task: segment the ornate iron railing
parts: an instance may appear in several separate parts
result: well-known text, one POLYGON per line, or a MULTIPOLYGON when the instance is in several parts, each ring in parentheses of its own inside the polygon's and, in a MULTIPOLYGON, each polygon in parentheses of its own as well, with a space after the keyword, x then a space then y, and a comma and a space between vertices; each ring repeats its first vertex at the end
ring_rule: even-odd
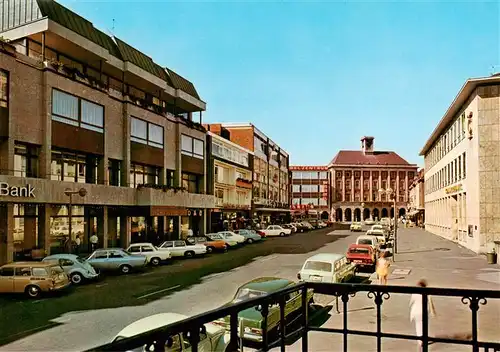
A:
POLYGON ((470 346, 473 352, 500 352, 500 336, 498 341, 479 341, 478 336, 478 313, 480 306, 486 305, 489 299, 500 299, 500 291, 425 287, 367 285, 363 284, 342 284, 308 283, 303 282, 294 286, 263 296, 211 311, 128 338, 95 348, 88 351, 125 351, 142 347, 146 345, 154 347, 154 351, 165 351, 165 343, 168 337, 177 334, 189 333, 189 341, 193 352, 198 352, 199 332, 204 324, 229 316, 230 320, 229 328, 230 342, 225 352, 240 351, 245 348, 240 346, 238 313, 248 308, 259 307, 263 317, 261 326, 262 330, 262 340, 259 347, 261 351, 267 351, 272 348, 279 347, 281 351, 286 351, 286 341, 291 336, 300 336, 303 352, 308 351, 309 341, 308 332, 313 331, 332 333, 343 335, 343 351, 349 351, 348 336, 353 335, 376 337, 376 351, 383 351, 382 342, 384 338, 407 340, 422 341, 422 351, 427 352, 430 343, 466 345, 470 346), (470 338, 465 339, 429 336, 428 304, 429 296, 456 297, 469 306, 471 313, 471 324, 470 338), (382 332, 382 305, 390 298, 391 294, 422 295, 422 336, 382 332), (311 289, 316 293, 334 296, 338 298, 343 307, 342 318, 343 324, 342 328, 328 328, 311 326, 309 320, 309 312, 307 291, 311 289), (351 298, 362 292, 366 293, 368 298, 373 299, 376 310, 376 331, 356 330, 349 328, 348 314, 348 306, 351 298), (293 293, 300 293, 302 302, 301 313, 298 318, 301 324, 299 328, 290 332, 285 323, 285 313, 286 297, 293 293), (279 328, 274 340, 270 342, 270 336, 267 326, 267 318, 270 306, 279 304, 280 316, 279 328))

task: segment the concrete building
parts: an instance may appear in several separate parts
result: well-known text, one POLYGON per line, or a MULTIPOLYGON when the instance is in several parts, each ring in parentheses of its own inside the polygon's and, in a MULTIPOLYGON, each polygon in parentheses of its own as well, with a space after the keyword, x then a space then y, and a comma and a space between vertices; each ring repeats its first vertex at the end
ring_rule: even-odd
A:
POLYGON ((251 217, 255 222, 266 223, 274 223, 289 220, 290 216, 289 193, 289 155, 275 142, 268 137, 251 123, 228 123, 203 125, 210 131, 216 134, 224 135, 226 138, 248 150, 253 152, 252 205, 251 217))
POLYGON ((470 79, 466 81, 422 149, 420 155, 425 157, 425 192, 426 230, 454 241, 476 252, 491 250, 500 239, 500 106, 500 75, 494 75, 489 77, 470 79))
POLYGON ((80 235, 85 247, 91 234, 98 234, 101 247, 125 245, 134 240, 157 240, 166 233, 174 239, 189 228, 204 233, 207 221, 206 210, 214 207, 214 196, 206 194, 205 131, 201 123, 193 120, 196 112, 200 119, 205 106, 193 84, 168 68, 163 68, 146 55, 117 38, 108 36, 94 27, 91 23, 54 1, 12 0, 0 7, 0 35, 11 43, 0 42, 0 263, 29 256, 33 248, 41 248, 49 252, 62 251, 68 236, 80 235), (77 191, 82 188, 86 190, 86 196, 72 195, 72 234, 69 233, 69 198, 65 190, 77 191))
POLYGON ((228 228, 235 229, 244 228, 248 223, 251 218, 250 214, 252 202, 252 184, 253 162, 253 153, 221 136, 208 131, 207 141, 210 151, 208 160, 210 164, 207 168, 208 171, 207 178, 209 193, 215 195, 215 208, 209 212, 211 221, 211 232, 221 231, 228 228))
POLYGON ((312 212, 316 213, 320 217, 325 220, 330 219, 328 203, 329 195, 329 189, 328 168, 325 166, 290 166, 291 180, 291 196, 292 200, 291 204, 292 214, 295 217, 301 217, 307 213, 312 212))
POLYGON ((420 169, 416 176, 410 184, 409 189, 409 202, 408 215, 409 219, 419 226, 423 226, 425 222, 425 200, 424 177, 424 169, 420 169))
POLYGON ((374 137, 362 137, 361 142, 361 150, 340 150, 328 166, 331 183, 330 211, 335 221, 358 221, 370 218, 374 219, 384 217, 394 217, 393 197, 396 197, 396 215, 401 216, 407 213, 409 186, 416 174, 417 165, 410 164, 396 153, 391 151, 375 151, 374 146, 374 137), (383 192, 379 192, 382 188, 383 192))

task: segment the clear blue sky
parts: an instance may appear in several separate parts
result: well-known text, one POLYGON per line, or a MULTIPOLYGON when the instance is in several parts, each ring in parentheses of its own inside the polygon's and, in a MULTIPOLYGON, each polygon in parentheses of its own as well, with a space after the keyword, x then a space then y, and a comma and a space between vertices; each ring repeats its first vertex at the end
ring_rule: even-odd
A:
POLYGON ((500 10, 497 2, 441 2, 334 2, 328 3, 298 2, 170 2, 61 0, 60 2, 89 20, 102 30, 111 30, 114 22, 114 34, 153 58, 157 63, 171 68, 192 81, 208 106, 203 118, 209 122, 251 122, 291 154, 291 164, 327 164, 339 149, 360 149, 360 136, 375 135, 375 148, 379 150, 394 150, 410 162, 423 165, 418 153, 466 79, 491 74, 493 69, 500 72, 500 10))

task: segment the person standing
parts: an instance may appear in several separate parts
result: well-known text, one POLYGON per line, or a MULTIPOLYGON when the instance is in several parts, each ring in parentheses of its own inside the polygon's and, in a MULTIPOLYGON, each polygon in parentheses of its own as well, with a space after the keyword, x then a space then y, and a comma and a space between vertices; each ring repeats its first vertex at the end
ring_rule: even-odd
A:
POLYGON ((382 252, 378 260, 376 266, 377 264, 376 272, 378 276, 379 281, 379 285, 387 285, 387 280, 389 272, 390 263, 388 259, 387 258, 387 252, 385 251, 383 252, 382 252))
MULTIPOLYGON (((414 322, 415 326, 416 336, 421 337, 423 334, 423 298, 421 294, 412 294, 410 300, 410 321, 414 322)), ((428 296, 428 311, 433 318, 436 314, 433 302, 431 296, 428 296)), ((424 278, 417 283, 417 287, 427 287, 427 282, 424 278)), ((418 342, 418 351, 422 351, 422 347, 423 343, 420 339, 418 342)))
POLYGON ((80 254, 80 250, 81 242, 80 235, 77 235, 75 241, 75 254, 78 255, 80 254))
POLYGON ((91 250, 92 252, 96 250, 98 245, 98 236, 94 233, 90 238, 91 250))
POLYGON ((190 228, 188 228, 187 235, 189 237, 193 237, 193 230, 190 228))

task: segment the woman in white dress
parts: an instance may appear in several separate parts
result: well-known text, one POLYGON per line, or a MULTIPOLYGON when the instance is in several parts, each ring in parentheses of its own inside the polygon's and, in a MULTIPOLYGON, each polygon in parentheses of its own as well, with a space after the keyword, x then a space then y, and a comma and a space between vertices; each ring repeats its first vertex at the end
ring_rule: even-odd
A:
MULTIPOLYGON (((423 334, 423 308, 422 310, 423 299, 421 294, 412 294, 410 300, 410 321, 415 322, 416 336, 421 337, 423 334)), ((431 297, 428 295, 428 311, 432 317, 436 316, 434 305, 431 297)), ((417 283, 417 286, 422 287, 427 287, 427 281, 423 279, 417 283)), ((418 342, 418 350, 421 351, 422 349, 422 342, 420 339, 418 342)))

